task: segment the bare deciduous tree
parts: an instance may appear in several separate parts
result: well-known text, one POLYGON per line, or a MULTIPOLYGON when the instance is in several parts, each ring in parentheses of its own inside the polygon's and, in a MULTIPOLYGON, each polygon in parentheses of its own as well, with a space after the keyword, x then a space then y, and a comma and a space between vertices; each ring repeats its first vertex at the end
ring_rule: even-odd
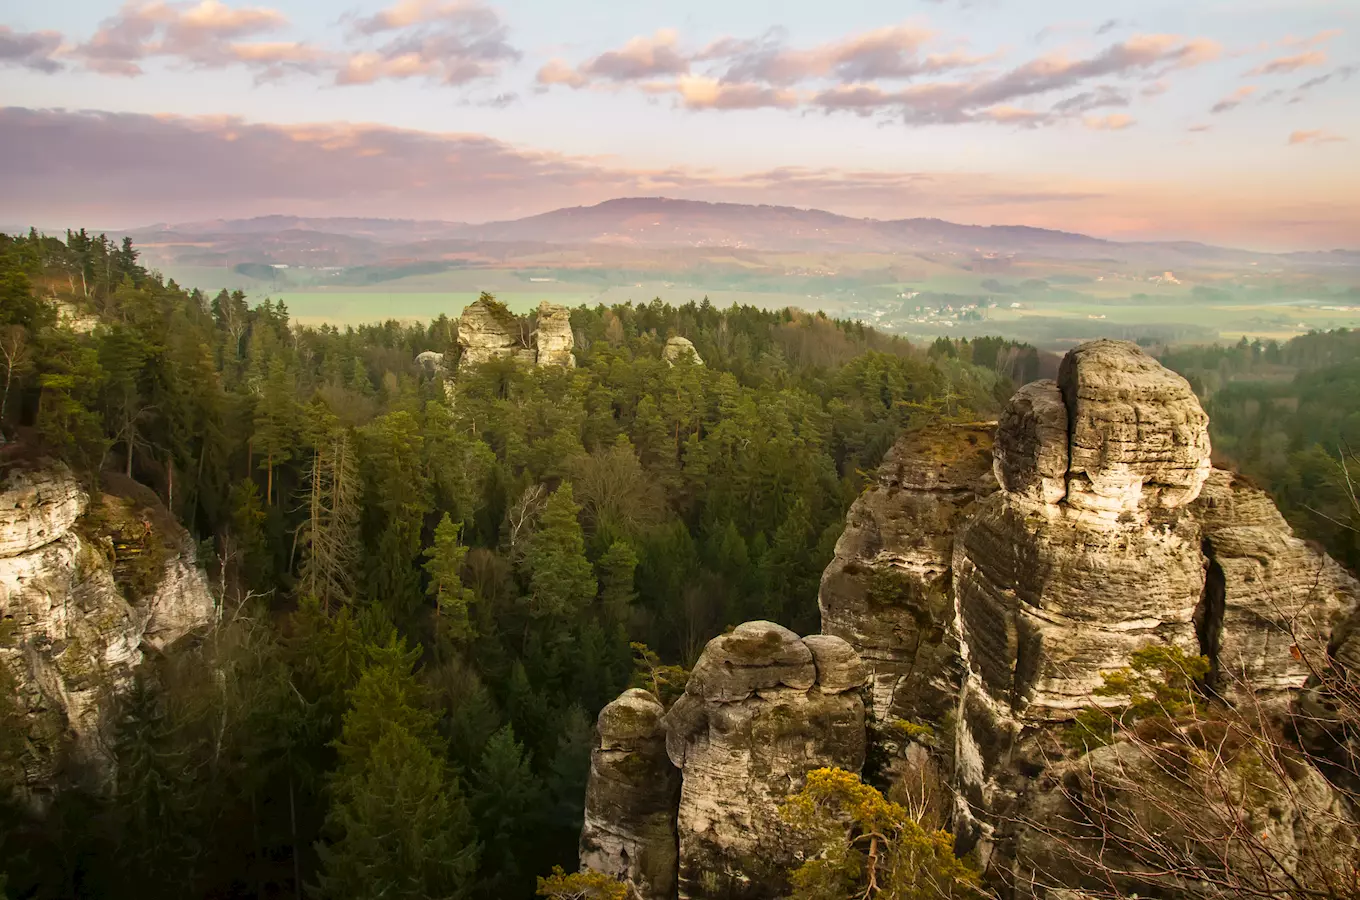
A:
POLYGON ((1360 778, 1356 754, 1360 732, 1360 684, 1332 650, 1319 665, 1304 648, 1317 647, 1316 635, 1291 634, 1295 658, 1304 660, 1312 673, 1307 688, 1297 696, 1259 695, 1251 684, 1229 673, 1213 695, 1191 696, 1187 704, 1156 704, 1133 722, 1126 707, 1100 710, 1108 719, 1109 739, 1096 739, 1074 757, 1050 754, 1035 797, 1008 824, 1014 828, 1016 865, 1007 874, 1021 896, 1070 896, 1060 892, 1078 888, 1084 898, 1193 897, 1220 900, 1339 900, 1360 897, 1360 838, 1354 817, 1360 778))
MULTIPOLYGON (((9 396, 16 379, 21 378, 28 372, 32 364, 31 354, 29 349, 27 331, 22 325, 12 324, 0 331, 0 363, 5 367, 5 376, 3 393, 0 397, 0 426, 3 426, 9 396)), ((3 442, 3 432, 0 430, 0 442, 3 442)))

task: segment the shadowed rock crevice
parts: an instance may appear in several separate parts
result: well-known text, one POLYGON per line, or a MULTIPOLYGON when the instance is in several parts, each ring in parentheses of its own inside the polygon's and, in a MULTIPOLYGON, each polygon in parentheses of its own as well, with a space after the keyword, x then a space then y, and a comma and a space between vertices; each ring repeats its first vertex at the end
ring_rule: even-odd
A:
POLYGON ((1219 660, 1222 643, 1226 593, 1226 576, 1215 555, 1212 541, 1205 537, 1201 546, 1206 562, 1206 572, 1204 592, 1195 612, 1194 621, 1200 655, 1209 661, 1210 669, 1206 679, 1207 686, 1216 691, 1220 686, 1219 660))

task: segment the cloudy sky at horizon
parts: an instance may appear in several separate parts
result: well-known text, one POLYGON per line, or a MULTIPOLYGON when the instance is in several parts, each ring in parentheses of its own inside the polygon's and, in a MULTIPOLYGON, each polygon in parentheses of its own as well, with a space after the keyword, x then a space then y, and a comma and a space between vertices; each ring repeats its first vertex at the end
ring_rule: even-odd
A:
POLYGON ((929 216, 980 224, 1030 224, 1127 239, 1192 239, 1270 249, 1360 247, 1360 0, 925 0, 610 2, 534 0, 248 0, 65 0, 0 8, 0 226, 85 224, 107 228, 274 213, 491 221, 622 196, 650 195, 793 205, 882 218, 929 216))

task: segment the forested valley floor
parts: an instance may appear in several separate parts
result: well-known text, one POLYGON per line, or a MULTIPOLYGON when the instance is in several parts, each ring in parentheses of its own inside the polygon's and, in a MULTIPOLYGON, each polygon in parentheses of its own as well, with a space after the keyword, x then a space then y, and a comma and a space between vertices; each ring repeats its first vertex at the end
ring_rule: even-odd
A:
MULTIPOLYGON (((850 505, 897 436, 928 423, 990 419, 1017 385, 1046 373, 1035 348, 991 338, 922 346, 813 313, 659 303, 573 309, 576 368, 526 367, 507 359, 459 369, 454 319, 343 329, 298 327, 282 304, 249 305, 241 293, 206 296, 142 268, 135 247, 83 233, 0 237, 0 420, 6 457, 63 459, 94 493, 133 480, 152 490, 194 537, 220 603, 220 624, 146 664, 111 728, 114 783, 84 790, 93 775, 70 764, 45 816, 5 799, 0 807, 0 882, 10 897, 404 897, 528 898, 554 865, 574 869, 595 713, 634 679, 673 689, 708 640, 736 622, 768 618, 804 634, 818 631, 817 587, 850 505), (704 363, 664 361, 661 348, 675 334, 691 339, 704 363), (417 363, 426 350, 442 355, 442 367, 417 363)), ((1168 351, 1163 357, 1206 395, 1217 447, 1271 489, 1293 522, 1353 569, 1360 563, 1344 460, 1360 442, 1360 339, 1335 332, 1278 345, 1168 351)), ((0 685, 0 781, 19 779, 27 751, 12 693, 0 685)))

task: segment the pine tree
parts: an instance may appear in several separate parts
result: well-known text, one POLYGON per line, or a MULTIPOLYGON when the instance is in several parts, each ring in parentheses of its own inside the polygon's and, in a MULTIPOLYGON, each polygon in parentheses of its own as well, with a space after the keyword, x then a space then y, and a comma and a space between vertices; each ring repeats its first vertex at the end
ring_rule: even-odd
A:
POLYGON ((597 587, 593 570, 585 554, 584 535, 577 517, 579 508, 574 501, 571 484, 565 481, 549 498, 540 519, 538 530, 531 536, 525 560, 531 574, 530 614, 536 618, 551 617, 570 617, 585 608, 595 596, 597 587))
POLYGON ((336 900, 459 898, 468 897, 479 853, 471 818, 456 778, 446 766, 443 743, 436 732, 434 715, 426 705, 426 694, 411 672, 419 653, 391 637, 386 644, 368 647, 369 662, 352 691, 338 746, 339 766, 332 778, 333 803, 326 825, 334 841, 317 847, 322 860, 321 887, 325 895, 336 900))
POLYGON ((279 356, 270 359, 259 405, 256 413, 254 443, 257 451, 265 456, 259 464, 267 473, 265 505, 274 505, 274 475, 276 466, 289 461, 292 457, 299 421, 295 391, 295 378, 279 356))
POLYGON ((384 730, 371 749, 365 765, 340 786, 327 824, 340 836, 332 844, 317 846, 323 867, 319 879, 324 896, 338 900, 449 900, 469 896, 479 851, 472 822, 460 792, 445 763, 415 736, 396 725, 384 730))
POLYGON ((635 586, 635 574, 638 563, 637 556, 631 545, 624 541, 614 541, 598 562, 601 604, 606 618, 613 623, 627 623, 633 602, 636 597, 635 586))
POLYGON ((468 549, 460 540, 462 524, 455 525, 446 513, 436 528, 433 543, 424 553, 426 560, 424 568, 430 580, 426 591, 435 603, 438 633, 460 643, 472 637, 472 630, 467 610, 475 598, 474 593, 463 586, 460 573, 468 549))
POLYGON ((539 831, 543 818, 546 797, 542 784, 531 770, 522 745, 515 738, 513 729, 508 724, 492 735, 471 781, 474 786, 470 799, 484 847, 477 895, 488 900, 528 895, 537 868, 534 850, 541 845, 539 831))

